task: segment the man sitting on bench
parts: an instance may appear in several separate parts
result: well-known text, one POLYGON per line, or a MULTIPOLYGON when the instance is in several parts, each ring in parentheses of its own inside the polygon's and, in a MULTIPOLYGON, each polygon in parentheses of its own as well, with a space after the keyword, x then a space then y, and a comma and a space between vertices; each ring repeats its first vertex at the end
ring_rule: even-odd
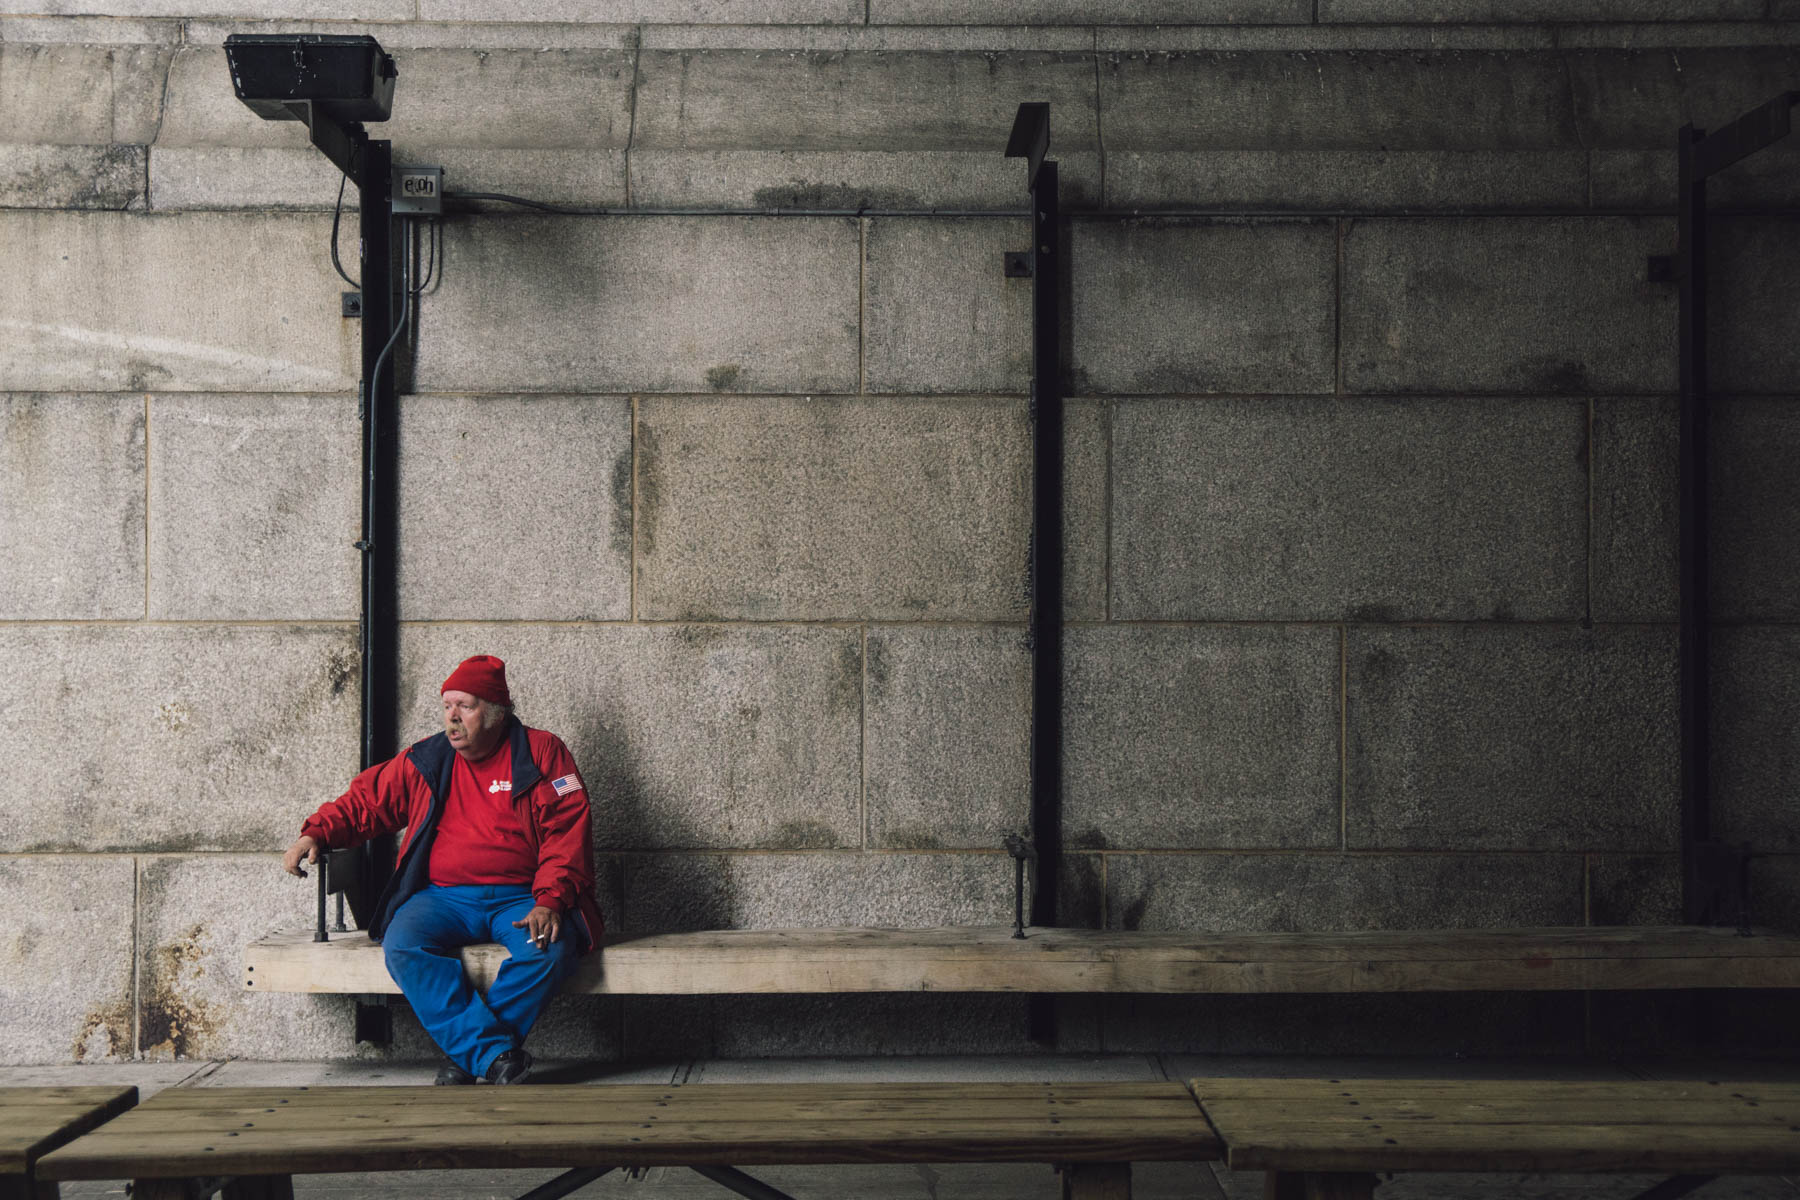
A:
POLYGON ((588 793, 567 747, 550 732, 525 727, 513 714, 502 659, 480 654, 461 663, 441 687, 444 730, 356 776, 348 791, 310 816, 283 858, 287 872, 304 877, 301 861, 316 862, 321 847, 339 849, 406 828, 394 875, 377 902, 368 935, 384 946, 386 967, 429 1034, 448 1057, 436 1076, 436 1084, 522 1083, 533 1062, 522 1044, 556 989, 582 954, 596 947, 603 923, 595 901, 588 793), (483 1001, 466 977, 457 949, 478 942, 501 942, 510 952, 483 1001))

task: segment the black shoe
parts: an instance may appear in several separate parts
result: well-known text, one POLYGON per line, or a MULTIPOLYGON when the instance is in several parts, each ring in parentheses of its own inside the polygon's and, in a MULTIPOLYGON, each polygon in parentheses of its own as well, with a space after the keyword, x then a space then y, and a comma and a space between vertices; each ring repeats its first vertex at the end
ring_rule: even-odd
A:
POLYGON ((473 1085, 476 1081, 475 1076, 465 1070, 452 1060, 446 1058, 439 1067, 433 1085, 443 1086, 473 1085))
POLYGON ((533 1066, 533 1058, 520 1046, 503 1052, 489 1065, 484 1077, 488 1083, 498 1085, 510 1085, 524 1082, 533 1066))

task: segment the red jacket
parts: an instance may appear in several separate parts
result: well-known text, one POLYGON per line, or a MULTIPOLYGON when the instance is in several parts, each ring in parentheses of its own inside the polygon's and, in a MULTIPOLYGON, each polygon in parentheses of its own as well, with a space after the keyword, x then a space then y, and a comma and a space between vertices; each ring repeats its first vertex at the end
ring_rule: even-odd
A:
MULTIPOLYGON (((405 828, 393 875, 378 902, 368 933, 377 943, 402 902, 429 883, 429 852, 446 801, 455 753, 443 732, 414 744, 400 755, 360 772, 343 796, 324 805, 304 823, 301 832, 336 850, 405 828)), ((596 903, 588 794, 566 746, 554 735, 509 718, 506 730, 513 761, 512 803, 539 861, 531 886, 538 902, 566 913, 584 938, 586 952, 597 947, 604 925, 596 903), (573 774, 579 786, 559 795, 552 781, 573 774)))

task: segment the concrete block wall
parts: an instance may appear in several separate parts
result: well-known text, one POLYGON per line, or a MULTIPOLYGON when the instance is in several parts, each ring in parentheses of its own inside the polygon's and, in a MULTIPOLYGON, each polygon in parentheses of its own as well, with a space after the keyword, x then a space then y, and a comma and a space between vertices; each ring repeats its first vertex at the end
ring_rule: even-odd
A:
MULTIPOLYGON (((341 317, 328 250, 337 180, 295 125, 260 122, 232 98, 220 46, 231 31, 371 32, 397 57, 396 160, 445 165, 449 187, 615 212, 549 216, 487 203, 447 221, 402 404, 402 728, 429 733, 439 680, 467 653, 505 656, 524 717, 565 737, 592 785, 603 904, 615 929, 1006 922, 1012 906, 1002 835, 1026 825, 1029 293, 998 261, 1025 239, 1023 167, 999 155, 1019 101, 1049 100, 1070 222, 1065 921, 1121 929, 1335 929, 1672 921, 1676 915, 1674 292, 1646 280, 1645 257, 1674 249, 1674 128, 1717 124, 1800 83, 1800 11, 1784 1, 1161 0, 1131 8, 1073 0, 784 0, 478 5, 456 0, 281 6, 246 0, 96 0, 81 7, 0 2, 0 562, 0 642, 15 670, 0 711, 27 753, 0 788, 0 927, 6 930, 0 1062, 358 1055, 344 999, 238 995, 242 944, 309 915, 310 891, 276 866, 300 819, 355 771, 359 330, 341 317)), ((1722 835, 1755 843, 1758 915, 1800 924, 1794 569, 1799 146, 1777 146, 1717 181, 1717 810, 1722 835)), ((1058 1004, 1064 1049, 1562 1051, 1597 1043, 1582 997, 1073 999, 1058 1004)), ((538 1038, 544 1053, 595 1056, 1026 1049, 1021 999, 903 997, 557 1003, 538 1038)), ((431 1052, 407 1020, 391 1055, 431 1052)))

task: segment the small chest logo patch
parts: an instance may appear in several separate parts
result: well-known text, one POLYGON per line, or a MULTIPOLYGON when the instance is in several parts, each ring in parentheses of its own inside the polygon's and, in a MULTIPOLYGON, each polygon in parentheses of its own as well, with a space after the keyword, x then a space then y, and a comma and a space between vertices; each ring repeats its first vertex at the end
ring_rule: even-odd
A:
POLYGON ((496 780, 490 786, 489 790, 490 794, 496 793, 504 791, 509 793, 512 789, 512 782, 509 780, 496 780))

